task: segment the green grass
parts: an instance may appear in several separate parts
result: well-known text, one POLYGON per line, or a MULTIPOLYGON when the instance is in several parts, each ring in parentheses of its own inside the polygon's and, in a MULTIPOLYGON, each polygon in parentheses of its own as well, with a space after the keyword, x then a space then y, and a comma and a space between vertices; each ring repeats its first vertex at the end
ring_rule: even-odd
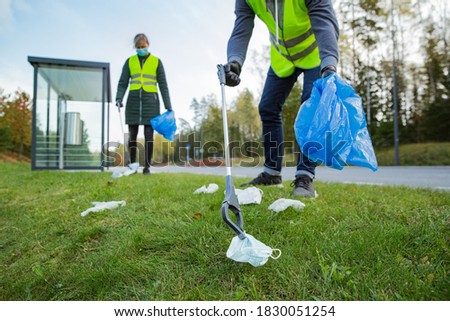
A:
MULTIPOLYGON (((287 181, 284 188, 265 187, 262 205, 242 205, 246 231, 269 246, 282 249, 282 256, 276 261, 271 259, 264 266, 255 268, 248 264, 234 262, 226 257, 226 252, 234 235, 221 219, 220 210, 224 187, 224 177, 181 174, 134 175, 116 180, 111 179, 111 173, 30 171, 29 165, 0 163, 0 300, 450 300, 449 261, 450 194, 432 190, 316 183, 319 199, 305 201, 306 208, 299 212, 289 209, 277 215, 266 208, 280 197, 290 198, 291 188, 287 181), (81 217, 80 213, 91 206, 90 201, 127 200, 125 207, 81 217), (192 195, 195 189, 212 181, 220 186, 219 192, 211 195, 192 195)), ((235 185, 245 180, 238 178, 235 185)))
MULTIPOLYGON (((450 166, 450 142, 445 142, 443 143, 427 143, 417 144, 399 145, 399 152, 400 164, 403 166, 450 166)), ((377 159, 380 166, 390 166, 394 165, 394 148, 394 147, 377 150, 376 153, 377 159)))

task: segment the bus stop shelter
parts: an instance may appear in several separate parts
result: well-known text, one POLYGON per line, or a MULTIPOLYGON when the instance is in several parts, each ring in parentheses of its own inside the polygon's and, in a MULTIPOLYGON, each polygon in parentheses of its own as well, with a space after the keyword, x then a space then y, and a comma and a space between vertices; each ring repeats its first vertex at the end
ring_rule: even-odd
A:
POLYGON ((109 104, 111 100, 111 91, 109 63, 69 60, 35 57, 28 57, 28 61, 34 68, 33 110, 32 127, 32 169, 60 170, 65 169, 86 169, 101 170, 109 165, 106 158, 109 139, 109 104))

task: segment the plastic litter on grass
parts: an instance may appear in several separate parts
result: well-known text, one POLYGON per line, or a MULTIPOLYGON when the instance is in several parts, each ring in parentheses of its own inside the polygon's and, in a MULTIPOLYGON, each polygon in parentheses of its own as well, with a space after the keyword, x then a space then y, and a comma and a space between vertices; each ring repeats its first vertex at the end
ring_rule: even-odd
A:
POLYGON ((254 187, 249 187, 243 190, 239 189, 235 189, 235 191, 237 195, 238 201, 240 205, 253 204, 260 204, 262 199, 263 192, 262 190, 258 188, 253 186, 254 187))
POLYGON ((129 176, 136 173, 139 167, 139 163, 137 162, 129 164, 122 170, 118 170, 114 171, 111 177, 114 178, 119 178, 125 176, 129 176))
POLYGON ((226 253, 227 257, 233 260, 238 262, 249 263, 255 267, 258 267, 263 265, 267 262, 269 258, 278 259, 281 255, 281 250, 277 249, 273 249, 260 241, 256 239, 250 234, 246 234, 246 238, 241 239, 237 236, 234 237, 226 253))
POLYGON ((291 207, 296 210, 302 210, 305 206, 305 204, 300 201, 296 200, 288 199, 281 198, 272 203, 268 208, 268 209, 278 213, 283 211, 290 207, 291 207))
POLYGON ((210 194, 214 193, 218 191, 219 187, 217 184, 213 183, 209 184, 207 188, 206 185, 204 185, 196 190, 195 192, 194 190, 194 194, 199 194, 203 193, 210 194))
POLYGON ((94 206, 81 213, 81 216, 84 217, 90 213, 93 212, 99 212, 105 210, 112 209, 116 208, 120 206, 126 206, 126 201, 111 201, 109 202, 91 202, 94 206))

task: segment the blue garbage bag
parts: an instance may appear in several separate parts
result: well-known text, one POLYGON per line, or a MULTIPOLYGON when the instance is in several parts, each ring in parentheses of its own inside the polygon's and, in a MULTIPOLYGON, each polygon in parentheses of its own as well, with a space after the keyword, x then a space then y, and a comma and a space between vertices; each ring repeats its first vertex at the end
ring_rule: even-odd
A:
POLYGON ((298 113, 294 127, 297 141, 303 154, 313 161, 340 170, 347 164, 367 167, 376 172, 378 166, 372 143, 367 127, 365 115, 362 105, 361 97, 356 94, 353 88, 337 75, 333 74, 324 79, 319 79, 314 82, 310 98, 303 103, 298 113))
POLYGON ((173 110, 169 110, 164 113, 150 120, 151 125, 153 129, 163 136, 166 139, 172 141, 174 140, 174 136, 177 128, 176 125, 176 121, 175 116, 173 110))

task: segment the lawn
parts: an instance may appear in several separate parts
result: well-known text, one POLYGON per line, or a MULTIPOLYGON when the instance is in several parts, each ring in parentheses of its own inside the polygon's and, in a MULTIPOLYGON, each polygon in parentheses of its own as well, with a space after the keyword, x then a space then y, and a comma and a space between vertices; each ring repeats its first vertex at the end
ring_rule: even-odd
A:
MULTIPOLYGON (((31 171, 29 165, 0 163, 0 300, 449 300, 450 193, 410 188, 316 183, 319 198, 305 201, 306 207, 301 211, 289 210, 276 214, 266 208, 280 197, 290 198, 291 188, 286 181, 283 188, 263 187, 264 195, 261 205, 242 205, 246 231, 269 246, 281 249, 281 257, 257 268, 245 263, 238 263, 226 258, 226 252, 234 235, 221 219, 220 211, 225 183, 223 177, 185 174, 154 174, 150 176, 140 174, 113 180, 109 172, 63 172, 31 171), (93 201, 116 201, 126 200, 127 206, 80 217, 93 201), (192 194, 199 186, 216 182, 220 188, 215 194, 192 194)), ((245 180, 237 177, 234 183, 239 184, 245 180)))

